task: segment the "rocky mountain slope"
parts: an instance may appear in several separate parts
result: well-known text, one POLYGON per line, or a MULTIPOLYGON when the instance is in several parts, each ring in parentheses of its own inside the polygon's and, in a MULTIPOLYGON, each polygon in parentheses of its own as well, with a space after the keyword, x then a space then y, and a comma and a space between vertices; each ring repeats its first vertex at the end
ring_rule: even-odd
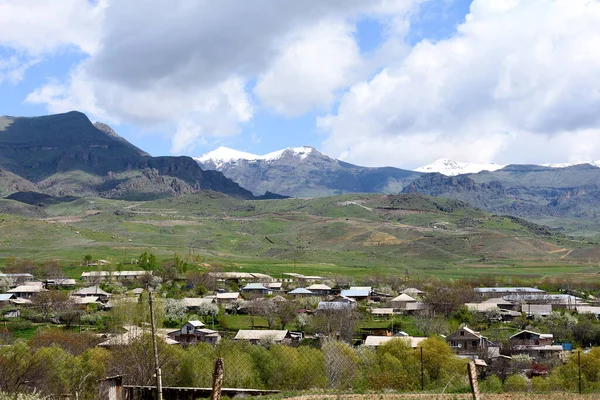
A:
POLYGON ((253 194, 217 171, 203 171, 194 160, 188 157, 152 157, 116 134, 108 125, 99 123, 94 126, 84 114, 77 112, 37 117, 0 117, 0 194, 4 196, 17 192, 37 191, 55 196, 92 196, 143 199, 180 195, 207 189, 225 193, 241 199, 254 199, 253 194))
POLYGON ((256 194, 268 191, 295 197, 316 197, 347 193, 398 193, 409 183, 420 176, 421 173, 391 167, 371 168, 358 166, 335 159, 324 154, 312 147, 289 148, 261 156, 222 147, 195 159, 203 169, 220 171, 226 176, 256 194))
POLYGON ((598 223, 600 219, 600 168, 589 164, 580 164, 562 168, 526 165, 510 165, 496 171, 484 171, 479 173, 454 176, 447 176, 437 173, 423 175, 405 188, 403 192, 412 192, 461 200, 473 205, 498 214, 506 214, 534 220, 541 220, 552 225, 562 224, 561 219, 573 219, 583 223, 598 223))

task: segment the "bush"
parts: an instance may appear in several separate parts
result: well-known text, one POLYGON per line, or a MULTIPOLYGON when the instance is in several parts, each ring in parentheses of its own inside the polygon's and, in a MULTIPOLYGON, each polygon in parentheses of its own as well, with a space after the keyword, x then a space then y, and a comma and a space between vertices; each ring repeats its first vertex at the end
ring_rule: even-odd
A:
POLYGON ((488 376, 485 380, 481 381, 480 387, 482 392, 487 393, 501 393, 503 388, 502 387, 502 383, 501 381, 497 375, 490 375, 492 376, 488 376))
POLYGON ((507 392, 528 392, 528 384, 526 378, 518 374, 515 374, 508 377, 504 383, 504 390, 507 392))
POLYGON ((549 392, 551 387, 551 383, 548 379, 541 377, 533 377, 531 381, 532 387, 532 391, 535 392, 543 392, 541 393, 549 392))

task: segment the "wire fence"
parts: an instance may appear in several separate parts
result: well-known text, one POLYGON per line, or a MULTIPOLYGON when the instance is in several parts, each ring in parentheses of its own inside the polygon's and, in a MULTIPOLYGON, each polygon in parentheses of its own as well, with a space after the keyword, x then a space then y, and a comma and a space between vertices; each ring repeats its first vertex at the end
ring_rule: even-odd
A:
MULTIPOLYGON (((401 392, 464 393, 470 390, 465 366, 467 360, 456 357, 442 339, 430 338, 417 348, 413 348, 404 340, 393 340, 377 348, 350 345, 334 339, 324 339, 314 342, 277 342, 266 338, 255 342, 223 340, 217 345, 202 343, 185 346, 170 344, 164 340, 158 340, 158 351, 164 387, 211 387, 215 359, 223 358, 225 366, 223 387, 269 390, 355 392, 392 390, 401 392)), ((122 376, 124 386, 154 386, 156 381, 151 335, 147 328, 130 340, 123 336, 118 340, 94 334, 52 329, 26 340, 15 338, 5 340, 0 348, 0 391, 3 395, 28 394, 38 398, 50 398, 95 399, 99 397, 99 383, 108 376, 122 376)), ((598 368, 594 355, 580 354, 546 376, 524 377, 524 370, 504 371, 502 375, 490 367, 480 370, 480 386, 484 392, 520 391, 549 392, 591 392, 600 389, 593 372, 598 368)))

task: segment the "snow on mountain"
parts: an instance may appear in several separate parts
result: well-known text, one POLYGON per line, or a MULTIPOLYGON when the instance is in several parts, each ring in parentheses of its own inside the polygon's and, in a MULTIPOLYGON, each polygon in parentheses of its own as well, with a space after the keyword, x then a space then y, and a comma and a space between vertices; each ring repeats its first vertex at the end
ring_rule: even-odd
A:
POLYGON ((600 168, 600 160, 595 160, 597 161, 586 161, 582 162, 566 163, 556 163, 540 164, 543 166, 553 168, 564 168, 574 166, 576 165, 589 164, 593 166, 598 167, 600 168))
POLYGON ((243 152, 222 146, 214 150, 199 157, 193 158, 200 163, 207 163, 211 162, 215 164, 217 169, 224 164, 235 162, 240 160, 251 161, 260 161, 273 162, 285 156, 290 156, 302 160, 309 156, 312 153, 323 154, 314 148, 309 146, 305 146, 292 148, 288 148, 276 151, 263 155, 256 155, 251 153, 243 152))
POLYGON ((505 165, 493 164, 495 163, 487 164, 463 163, 448 159, 439 159, 432 163, 415 169, 418 172, 430 173, 437 172, 447 176, 454 176, 462 174, 475 173, 483 171, 494 171, 505 167, 505 165))
MULTIPOLYGON (((477 173, 483 171, 495 171, 503 168, 507 165, 503 165, 491 163, 487 164, 467 163, 463 163, 448 159, 440 159, 430 164, 416 168, 414 171, 426 173, 432 173, 436 172, 448 176, 454 176, 462 174, 477 173)), ((600 168, 600 160, 595 161, 591 161, 568 163, 554 163, 540 164, 540 166, 555 168, 564 168, 577 165, 588 164, 600 168)))

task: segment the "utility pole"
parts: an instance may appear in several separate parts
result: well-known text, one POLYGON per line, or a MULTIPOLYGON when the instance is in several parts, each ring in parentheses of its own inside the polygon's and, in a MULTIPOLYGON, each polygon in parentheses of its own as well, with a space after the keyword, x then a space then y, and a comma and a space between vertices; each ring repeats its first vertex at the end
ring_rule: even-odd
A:
POLYGON ((153 298, 152 291, 148 285, 149 300, 151 323, 152 337, 153 347, 154 359, 156 375, 157 400, 163 400, 162 391, 162 382, 161 369, 159 363, 158 350, 157 346, 156 331, 154 314, 153 305, 153 298))
POLYGON ((421 376, 421 390, 424 391, 424 374, 423 355, 423 348, 421 345, 420 350, 420 358, 421 376))

